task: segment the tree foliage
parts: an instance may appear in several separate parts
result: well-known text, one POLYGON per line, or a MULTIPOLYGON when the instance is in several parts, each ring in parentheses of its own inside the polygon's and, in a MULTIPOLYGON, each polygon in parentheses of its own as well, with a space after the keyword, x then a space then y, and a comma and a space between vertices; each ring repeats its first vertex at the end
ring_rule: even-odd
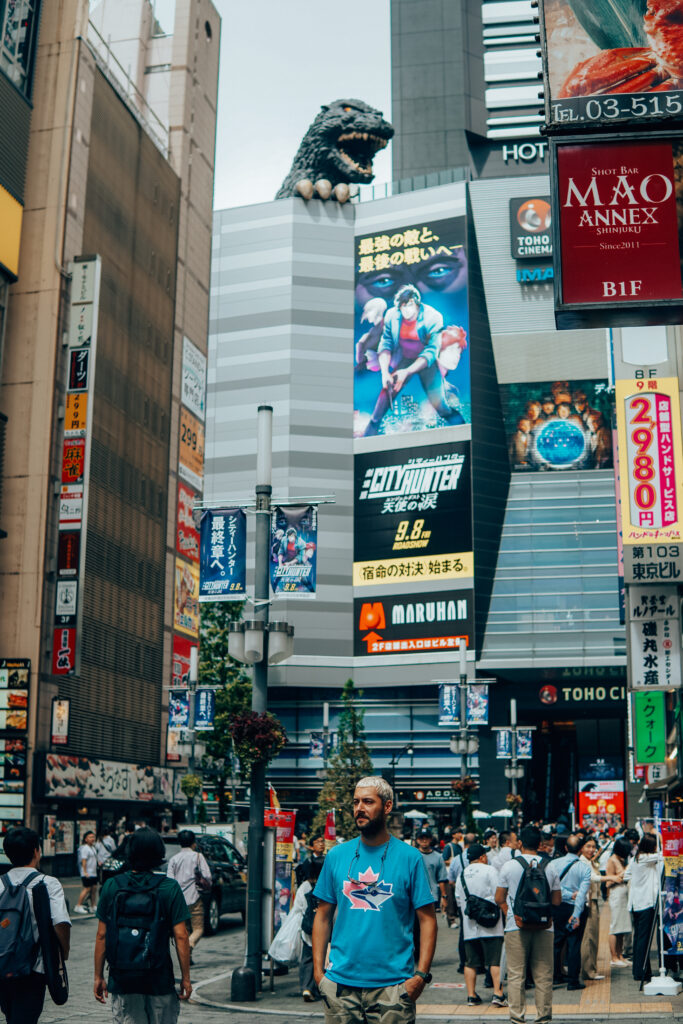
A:
POLYGON ((228 655, 229 624, 242 618, 243 605, 238 602, 216 602, 201 604, 199 685, 217 686, 214 729, 205 733, 207 753, 203 760, 202 766, 205 776, 215 778, 220 820, 227 820, 229 803, 225 795, 231 779, 233 744, 230 728, 231 718, 250 709, 252 686, 250 676, 244 667, 228 655))
POLYGON ((319 808, 313 822, 313 831, 324 828, 327 812, 331 809, 335 810, 337 833, 347 840, 357 832, 353 816, 353 797, 356 784, 359 779, 373 774, 373 767, 368 747, 365 740, 364 711, 357 705, 364 692, 355 689, 353 681, 348 679, 341 693, 342 709, 339 720, 336 746, 327 763, 327 776, 318 798, 319 808))

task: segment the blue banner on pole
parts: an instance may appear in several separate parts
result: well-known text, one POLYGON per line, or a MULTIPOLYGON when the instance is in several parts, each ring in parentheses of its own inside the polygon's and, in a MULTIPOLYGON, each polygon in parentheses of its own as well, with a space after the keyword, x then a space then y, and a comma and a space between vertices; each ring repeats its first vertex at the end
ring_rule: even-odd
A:
POLYGON ((450 726, 459 725, 459 688, 457 684, 440 683, 439 686, 439 713, 438 726, 450 726))
POLYGON ((314 598, 316 590, 317 558, 317 510, 315 506, 290 507, 275 506, 272 511, 271 522, 271 544, 270 571, 271 587, 274 594, 294 598, 314 598))
POLYGON ((517 729, 517 759, 532 759, 532 731, 524 729, 517 729))
POLYGON ((195 715, 194 728, 199 731, 204 730, 213 730, 214 726, 215 708, 215 690, 208 688, 201 688, 196 691, 195 704, 195 715))
POLYGON ((467 726, 473 726, 488 725, 488 713, 489 707, 488 688, 488 684, 472 684, 467 686, 467 726))
POLYGON ((178 691, 171 691, 169 695, 169 728, 173 729, 182 728, 188 728, 190 723, 189 697, 187 689, 178 691))
POLYGON ((496 759, 510 759, 512 755, 512 733, 508 730, 501 730, 496 732, 496 759))
POLYGON ((246 599, 246 514, 241 508, 217 510, 204 510, 201 517, 200 534, 200 581, 199 602, 228 601, 242 601, 246 599))

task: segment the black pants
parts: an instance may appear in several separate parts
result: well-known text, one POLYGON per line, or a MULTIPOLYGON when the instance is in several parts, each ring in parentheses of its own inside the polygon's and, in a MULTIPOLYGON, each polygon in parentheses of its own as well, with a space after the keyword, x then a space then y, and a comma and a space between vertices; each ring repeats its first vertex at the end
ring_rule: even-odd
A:
POLYGON ((463 969, 466 962, 463 917, 463 915, 458 907, 459 931, 458 949, 459 963, 459 970, 463 969))
POLYGON ((562 902, 559 906, 553 908, 554 934, 554 976, 556 981, 563 980, 562 969, 562 954, 565 944, 567 948, 566 957, 569 984, 579 984, 581 965, 581 943, 585 929, 587 916, 585 910, 581 915, 579 926, 572 932, 567 932, 567 924, 574 913, 574 905, 562 902))
POLYGON ((633 921, 634 925, 633 942, 632 974, 634 979, 649 981, 652 975, 648 951, 648 945, 655 914, 655 907, 633 912, 633 921))
POLYGON ((5 1016, 7 1024, 37 1024, 43 1009, 46 989, 46 975, 34 972, 27 976, 11 980, 5 980, 0 985, 0 1008, 5 1016))
POLYGON ((306 942, 302 941, 302 949, 299 970, 300 987, 302 993, 307 990, 314 996, 318 996, 318 990, 314 980, 312 949, 306 942))

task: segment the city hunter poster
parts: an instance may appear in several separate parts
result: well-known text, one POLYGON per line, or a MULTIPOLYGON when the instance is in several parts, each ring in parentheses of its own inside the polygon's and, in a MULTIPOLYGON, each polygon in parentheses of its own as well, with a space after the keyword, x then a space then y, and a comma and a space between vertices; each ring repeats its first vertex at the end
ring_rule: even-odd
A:
POLYGON ((354 437, 404 433, 471 422, 470 366, 467 259, 465 250, 466 222, 465 216, 441 221, 423 222, 355 238, 354 389, 354 437))
POLYGON ((502 385, 500 391, 512 469, 516 471, 553 471, 612 468, 613 464, 611 421, 611 397, 606 380, 566 380, 502 385))
POLYGON ((270 577, 273 594, 295 598, 314 598, 316 590, 317 558, 317 510, 314 506, 294 507, 275 506, 272 511, 271 527, 270 577))
POLYGON ((246 599, 246 514, 241 508, 232 508, 220 510, 204 510, 201 517, 200 532, 200 581, 199 602, 232 601, 242 601, 246 599))

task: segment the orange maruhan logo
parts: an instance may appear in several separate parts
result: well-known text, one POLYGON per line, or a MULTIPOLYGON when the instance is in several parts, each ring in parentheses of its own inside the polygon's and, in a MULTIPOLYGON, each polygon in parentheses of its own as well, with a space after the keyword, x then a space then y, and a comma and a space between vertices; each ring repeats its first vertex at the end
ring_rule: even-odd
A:
POLYGON ((362 604, 359 617, 359 629, 361 631, 386 628, 386 618, 382 602, 368 602, 362 604))

